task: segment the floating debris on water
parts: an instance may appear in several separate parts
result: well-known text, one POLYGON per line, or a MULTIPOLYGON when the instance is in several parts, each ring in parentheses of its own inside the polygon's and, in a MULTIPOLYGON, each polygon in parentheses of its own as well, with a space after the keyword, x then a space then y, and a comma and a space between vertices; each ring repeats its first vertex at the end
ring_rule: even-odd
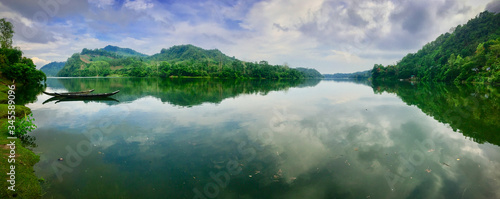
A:
POLYGON ((346 164, 349 166, 350 166, 350 162, 349 164, 348 160, 346 160, 345 163, 346 164))
POLYGON ((428 152, 432 152, 436 150, 433 149, 429 149, 428 152))
POLYGON ((429 173, 433 170, 429 169, 424 170, 428 173, 429 173))

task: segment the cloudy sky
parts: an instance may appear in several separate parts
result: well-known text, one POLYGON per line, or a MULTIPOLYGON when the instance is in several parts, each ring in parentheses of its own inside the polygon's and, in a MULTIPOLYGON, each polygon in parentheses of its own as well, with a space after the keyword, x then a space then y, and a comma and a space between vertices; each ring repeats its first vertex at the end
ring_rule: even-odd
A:
POLYGON ((486 9, 491 10, 498 9, 498 0, 314 0, 208 0, 202 1, 186 0, 7 0, 1 0, 0 5, 0 18, 6 18, 15 25, 14 45, 20 47, 26 56, 32 58, 39 67, 52 61, 65 61, 68 57, 84 48, 102 48, 108 44, 135 49, 140 52, 151 55, 174 45, 191 44, 207 49, 218 49, 227 55, 246 61, 255 61, 266 60, 273 64, 287 64, 292 67, 304 67, 315 68, 322 73, 352 72, 370 69, 375 63, 386 64, 393 64, 408 53, 414 52, 443 33, 448 32, 451 28, 464 23, 486 9))

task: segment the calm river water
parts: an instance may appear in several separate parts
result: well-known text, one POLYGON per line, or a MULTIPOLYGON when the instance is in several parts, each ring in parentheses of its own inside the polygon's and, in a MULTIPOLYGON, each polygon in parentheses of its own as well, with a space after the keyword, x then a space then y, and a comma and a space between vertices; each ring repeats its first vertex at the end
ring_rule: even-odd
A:
POLYGON ((480 86, 435 85, 402 83, 385 85, 360 82, 321 80, 294 81, 178 79, 134 78, 50 78, 47 83, 47 92, 62 92, 95 89, 94 93, 121 91, 110 99, 102 100, 68 101, 53 99, 46 95, 39 95, 37 101, 26 105, 32 109, 38 128, 30 134, 36 138, 34 151, 42 158, 35 168, 37 175, 44 178, 45 198, 277 198, 500 198, 500 99, 498 87, 480 86))

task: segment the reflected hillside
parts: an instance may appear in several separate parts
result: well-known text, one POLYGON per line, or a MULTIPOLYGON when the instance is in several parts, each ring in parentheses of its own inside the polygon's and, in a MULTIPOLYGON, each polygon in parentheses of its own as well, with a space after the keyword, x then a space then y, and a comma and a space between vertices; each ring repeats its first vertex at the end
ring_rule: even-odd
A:
POLYGON ((356 84, 365 85, 371 87, 372 87, 372 82, 367 79, 363 79, 347 78, 334 78, 326 79, 328 78, 322 80, 325 81, 330 81, 337 82, 348 83, 352 83, 356 84))
POLYGON ((94 93, 105 93, 120 90, 119 94, 111 96, 120 102, 108 101, 103 101, 103 103, 110 104, 114 104, 133 101, 148 96, 159 98, 162 102, 166 102, 175 105, 189 107, 203 104, 207 102, 217 104, 227 98, 237 97, 242 94, 258 94, 265 95, 272 91, 286 90, 292 87, 303 87, 314 86, 318 84, 320 80, 239 80, 217 79, 171 79, 149 78, 56 78, 48 80, 48 86, 52 88, 51 85, 63 85, 65 89, 70 92, 95 89, 94 93))
POLYGON ((400 82, 386 83, 374 82, 373 88, 375 93, 381 93, 385 92, 397 94, 403 101, 409 105, 415 105, 426 114, 443 123, 449 124, 454 131, 462 133, 465 136, 472 138, 476 142, 481 143, 488 142, 500 146, 500 132, 499 134, 500 124, 498 118, 500 118, 500 102, 499 87, 495 87, 487 85, 454 85, 439 83, 428 84, 424 83, 412 84, 408 82, 400 82))

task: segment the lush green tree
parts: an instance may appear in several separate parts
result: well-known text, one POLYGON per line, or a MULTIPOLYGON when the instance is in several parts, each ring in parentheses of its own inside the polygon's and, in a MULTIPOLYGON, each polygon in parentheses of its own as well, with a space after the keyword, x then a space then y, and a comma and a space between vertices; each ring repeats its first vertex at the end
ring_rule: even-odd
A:
POLYGON ((4 48, 0 50, 0 69, 3 76, 11 80, 15 80, 17 82, 25 84, 35 84, 46 80, 46 77, 44 73, 36 69, 36 67, 31 59, 23 57, 21 57, 22 53, 19 49, 8 49, 4 48))
POLYGON ((31 59, 22 56, 22 51, 13 47, 12 49, 13 25, 9 22, 4 19, 0 19, 0 41, 1 45, 0 52, 0 70, 3 76, 11 80, 14 80, 19 83, 26 84, 38 84, 42 81, 46 81, 46 77, 44 73, 36 69, 36 67, 31 59))
POLYGON ((14 32, 12 23, 11 23, 4 18, 0 19, 0 40, 1 48, 12 48, 12 39, 14 32))

